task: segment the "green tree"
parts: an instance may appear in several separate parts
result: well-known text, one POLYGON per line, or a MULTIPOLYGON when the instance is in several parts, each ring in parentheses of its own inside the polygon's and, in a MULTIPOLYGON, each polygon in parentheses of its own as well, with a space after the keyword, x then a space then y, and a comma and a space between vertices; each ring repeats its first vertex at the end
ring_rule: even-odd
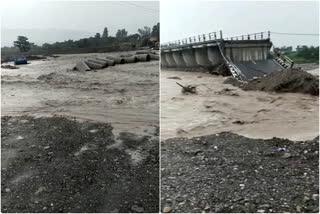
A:
POLYGON ((121 39, 126 38, 128 36, 128 32, 124 29, 119 29, 116 34, 116 38, 121 39))
POLYGON ((150 42, 151 32, 151 28, 146 26, 142 27, 144 28, 139 28, 138 31, 139 35, 140 33, 141 38, 140 42, 140 46, 148 46, 150 42))
POLYGON ((108 29, 106 26, 103 31, 102 38, 108 38, 109 34, 108 33, 108 29))
POLYGON ((133 43, 137 43, 140 39, 142 37, 138 34, 133 34, 128 36, 127 37, 128 41, 132 42, 133 43))
POLYGON ((101 37, 100 33, 96 33, 94 38, 96 39, 100 39, 101 37))
POLYGON ((301 46, 297 46, 296 51, 297 49, 297 54, 295 54, 299 57, 307 59, 319 60, 319 47, 309 46, 311 47, 309 47, 305 45, 301 46))
POLYGON ((149 38, 151 35, 151 28, 146 26, 142 27, 144 28, 140 28, 139 27, 138 32, 141 36, 143 38, 149 38))
POLYGON ((158 41, 160 37, 160 23, 157 23, 157 25, 154 25, 152 29, 151 36, 157 37, 158 41))
POLYGON ((286 47, 288 46, 282 46, 284 47, 280 47, 280 51, 286 54, 291 53, 293 51, 293 47, 291 46, 286 47))
POLYGON ((18 36, 17 39, 17 41, 14 41, 14 47, 15 47, 19 48, 20 52, 26 52, 30 50, 31 46, 30 42, 29 42, 27 37, 23 36, 18 36))

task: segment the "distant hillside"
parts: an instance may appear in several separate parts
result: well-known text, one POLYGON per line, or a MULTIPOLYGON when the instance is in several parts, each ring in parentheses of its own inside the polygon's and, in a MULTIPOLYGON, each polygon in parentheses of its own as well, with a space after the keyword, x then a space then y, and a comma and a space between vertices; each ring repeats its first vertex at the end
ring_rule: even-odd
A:
POLYGON ((92 36, 94 36, 95 33, 83 31, 76 30, 54 29, 16 29, 2 28, 1 31, 1 47, 8 46, 13 46, 13 41, 17 39, 17 36, 21 35, 26 36, 30 39, 29 40, 37 45, 41 45, 45 43, 53 43, 58 41, 73 40, 77 40, 82 38, 86 38, 92 36))

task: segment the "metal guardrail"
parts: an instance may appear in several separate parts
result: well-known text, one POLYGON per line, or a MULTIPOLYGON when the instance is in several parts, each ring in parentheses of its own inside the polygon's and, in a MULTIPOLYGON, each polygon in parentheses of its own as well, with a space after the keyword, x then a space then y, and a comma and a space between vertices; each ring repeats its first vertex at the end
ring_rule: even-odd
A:
POLYGON ((281 60, 291 68, 294 66, 294 61, 292 60, 287 56, 283 54, 281 54, 280 57, 281 60))
POLYGON ((223 39, 225 40, 257 40, 270 39, 270 31, 266 31, 268 32, 264 32, 249 34, 238 36, 236 36, 223 39))
POLYGON ((221 55, 228 68, 232 75, 232 76, 241 81, 242 81, 242 73, 240 69, 234 64, 233 65, 232 61, 227 58, 224 54, 221 47, 219 42, 217 42, 218 47, 221 55))
POLYGON ((210 41, 214 41, 218 39, 223 39, 222 31, 218 31, 220 32, 212 32, 207 34, 203 34, 196 36, 186 38, 179 40, 172 41, 167 43, 161 44, 161 48, 168 48, 177 47, 185 45, 193 44, 210 41))
POLYGON ((269 39, 270 37, 270 31, 250 34, 232 37, 227 38, 223 38, 223 34, 221 30, 217 32, 212 32, 207 34, 203 34, 196 36, 186 38, 165 43, 160 45, 161 48, 171 48, 178 47, 186 45, 196 44, 197 43, 208 42, 212 41, 213 42, 217 40, 229 40, 227 41, 234 40, 258 40, 269 39))
POLYGON ((287 56, 282 52, 278 51, 280 50, 278 49, 274 46, 273 46, 274 47, 273 49, 274 57, 280 59, 283 63, 287 65, 291 68, 294 66, 294 61, 287 56))

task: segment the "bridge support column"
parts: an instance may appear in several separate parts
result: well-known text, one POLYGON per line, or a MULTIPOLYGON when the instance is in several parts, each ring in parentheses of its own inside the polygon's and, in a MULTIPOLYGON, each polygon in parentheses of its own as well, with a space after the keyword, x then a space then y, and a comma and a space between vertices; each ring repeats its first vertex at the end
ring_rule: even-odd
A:
POLYGON ((208 58, 208 56, 207 47, 204 47, 200 48, 196 48, 195 51, 195 59, 198 65, 207 67, 212 65, 208 58))
POLYGON ((223 60, 220 52, 218 46, 211 46, 207 48, 208 53, 207 51, 209 61, 210 61, 212 66, 215 66, 221 63, 223 60))
POLYGON ((166 53, 165 57, 168 64, 168 67, 177 67, 177 63, 175 61, 173 57, 173 52, 169 51, 171 52, 166 52, 166 53))
POLYGON ((185 64, 186 62, 186 67, 197 67, 198 65, 195 59, 195 53, 194 49, 190 48, 182 50, 182 56, 184 60, 185 64))
POLYGON ((160 53, 161 59, 161 66, 164 67, 168 67, 168 63, 165 56, 167 53, 168 52, 162 52, 160 53))
POLYGON ((178 67, 186 67, 186 64, 184 60, 182 55, 182 51, 180 50, 176 51, 173 52, 173 57, 178 67))

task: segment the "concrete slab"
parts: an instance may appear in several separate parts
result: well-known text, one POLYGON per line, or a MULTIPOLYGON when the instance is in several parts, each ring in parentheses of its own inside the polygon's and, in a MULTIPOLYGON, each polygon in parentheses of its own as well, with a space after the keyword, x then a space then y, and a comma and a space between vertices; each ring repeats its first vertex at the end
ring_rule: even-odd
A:
POLYGON ((252 79, 255 77, 262 77, 267 74, 274 72, 281 71, 282 69, 280 65, 275 62, 271 59, 267 59, 269 60, 262 60, 256 61, 258 60, 253 61, 239 62, 232 62, 241 70, 242 74, 246 77, 246 80, 252 79))
POLYGON ((89 61, 85 61, 85 62, 88 66, 89 68, 94 69, 101 69, 105 67, 101 64, 96 63, 89 61))
POLYGON ((75 67, 78 71, 83 72, 92 70, 88 67, 88 66, 84 61, 80 61, 82 62, 78 62, 75 67))

